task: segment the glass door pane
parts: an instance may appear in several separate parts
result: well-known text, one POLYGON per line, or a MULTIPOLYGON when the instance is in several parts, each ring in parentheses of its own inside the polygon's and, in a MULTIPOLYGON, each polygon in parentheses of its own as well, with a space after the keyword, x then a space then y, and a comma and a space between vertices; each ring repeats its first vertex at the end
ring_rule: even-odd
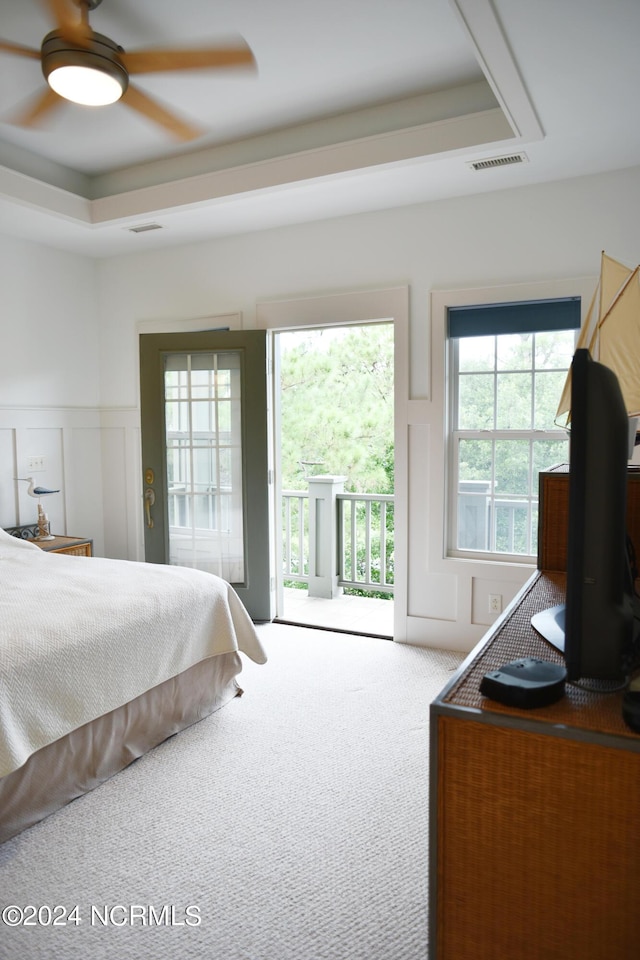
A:
POLYGON ((243 583, 245 578, 243 507, 241 357, 238 350, 191 353, 169 353, 164 358, 165 445, 166 454, 169 563, 194 567, 213 573, 232 583, 243 583))
POLYGON ((140 375, 143 514, 146 561, 186 565, 210 572, 231 583, 254 621, 271 620, 274 608, 273 555, 272 545, 273 491, 269 459, 267 338, 264 330, 210 331, 145 334, 140 336, 140 375))

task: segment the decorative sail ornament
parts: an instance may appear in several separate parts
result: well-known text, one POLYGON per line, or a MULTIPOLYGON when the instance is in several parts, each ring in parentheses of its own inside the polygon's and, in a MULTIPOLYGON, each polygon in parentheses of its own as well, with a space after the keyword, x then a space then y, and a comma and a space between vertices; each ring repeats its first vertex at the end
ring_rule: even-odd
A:
MULTIPOLYGON (((602 253, 600 278, 575 348, 587 348, 592 357, 609 367, 617 376, 629 417, 640 416, 640 265, 632 269, 602 253)), ((571 375, 569 370, 555 419, 558 424, 564 416, 563 427, 570 423, 571 375)))

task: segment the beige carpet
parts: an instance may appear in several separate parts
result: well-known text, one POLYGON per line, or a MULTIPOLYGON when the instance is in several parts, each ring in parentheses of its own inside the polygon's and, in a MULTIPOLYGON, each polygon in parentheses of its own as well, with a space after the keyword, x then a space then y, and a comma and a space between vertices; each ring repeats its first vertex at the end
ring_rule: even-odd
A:
POLYGON ((463 658, 455 653, 423 650, 386 641, 271 624, 259 628, 270 659, 264 667, 246 661, 241 680, 246 695, 157 748, 104 785, 0 848, 0 959, 5 960, 327 960, 425 960, 427 949, 428 705, 463 658), (1 909, 11 906, 44 908, 26 913, 35 925, 10 927, 17 913, 1 909))

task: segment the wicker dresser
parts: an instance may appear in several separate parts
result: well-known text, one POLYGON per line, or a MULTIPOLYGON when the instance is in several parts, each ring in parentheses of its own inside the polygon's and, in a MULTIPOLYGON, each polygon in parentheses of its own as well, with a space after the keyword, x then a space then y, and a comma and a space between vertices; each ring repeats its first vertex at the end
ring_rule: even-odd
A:
MULTIPOLYGON (((561 655, 530 626, 531 615, 564 599, 565 578, 561 561, 553 561, 560 570, 538 570, 431 705, 430 888, 430 958, 439 960, 639 960, 638 896, 640 891, 640 737, 629 730, 621 719, 621 694, 596 694, 568 683, 565 698, 550 706, 531 710, 514 709, 482 697, 478 688, 484 673, 525 655, 561 663, 561 655)), ((541 517, 541 529, 555 529, 547 517, 541 517)), ((554 499, 546 490, 546 510, 554 499)), ((554 490, 556 507, 563 497, 554 490)))
MULTIPOLYGON (((538 568, 545 571, 553 570, 566 571, 567 555, 569 481, 568 464, 562 464, 539 474, 538 568)), ((640 469, 631 469, 628 474, 627 495, 627 530, 634 544, 638 557, 640 557, 640 469)))

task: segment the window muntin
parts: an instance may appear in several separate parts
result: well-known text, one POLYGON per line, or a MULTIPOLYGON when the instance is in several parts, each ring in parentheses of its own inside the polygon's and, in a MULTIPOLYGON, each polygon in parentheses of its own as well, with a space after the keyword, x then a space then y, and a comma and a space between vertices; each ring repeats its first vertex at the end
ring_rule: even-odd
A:
POLYGON ((241 355, 239 351, 218 351, 200 353, 166 354, 164 374, 169 542, 169 563, 194 567, 214 573, 233 583, 242 583, 245 578, 243 511, 241 355))
POLYGON ((450 338, 450 372, 452 388, 450 427, 450 503, 455 506, 450 512, 449 553, 453 555, 531 562, 537 552, 538 472, 568 459, 568 439, 566 433, 554 425, 554 416, 574 350, 575 330, 547 330, 539 332, 500 333, 450 338))

